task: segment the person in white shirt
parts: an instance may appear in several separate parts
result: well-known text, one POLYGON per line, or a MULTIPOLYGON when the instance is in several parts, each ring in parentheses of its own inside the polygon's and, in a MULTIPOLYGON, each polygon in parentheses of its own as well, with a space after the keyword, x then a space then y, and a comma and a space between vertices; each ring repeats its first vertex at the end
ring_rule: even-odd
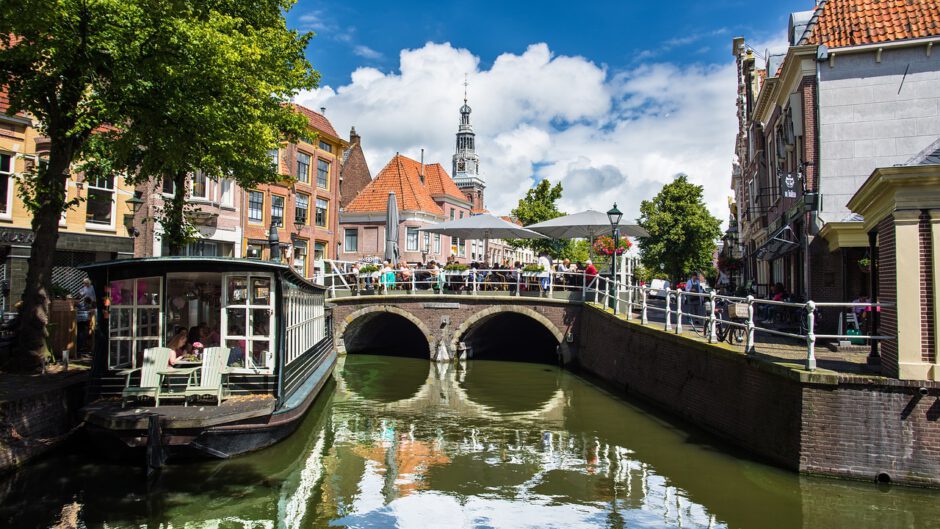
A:
POLYGON ((544 291, 548 291, 550 280, 551 261, 546 253, 542 253, 539 257, 537 263, 541 268, 539 274, 541 289, 544 291))

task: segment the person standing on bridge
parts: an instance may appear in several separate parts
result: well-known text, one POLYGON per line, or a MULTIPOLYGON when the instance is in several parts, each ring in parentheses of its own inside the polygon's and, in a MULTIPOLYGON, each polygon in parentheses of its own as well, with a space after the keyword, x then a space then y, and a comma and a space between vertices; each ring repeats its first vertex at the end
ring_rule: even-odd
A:
POLYGON ((549 289, 550 282, 551 268, 552 268, 551 261, 547 253, 544 252, 540 254, 537 262, 540 268, 540 271, 538 275, 540 282, 541 290, 544 292, 549 289))

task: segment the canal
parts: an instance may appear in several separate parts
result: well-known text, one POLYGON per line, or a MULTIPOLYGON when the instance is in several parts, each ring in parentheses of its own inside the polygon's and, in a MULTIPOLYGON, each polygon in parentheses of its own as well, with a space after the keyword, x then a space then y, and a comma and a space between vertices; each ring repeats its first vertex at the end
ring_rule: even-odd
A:
POLYGON ((937 527, 940 522, 938 492, 806 477, 762 464, 693 428, 672 422, 643 406, 616 397, 569 372, 544 364, 475 360, 461 368, 434 364, 423 359, 351 354, 340 361, 335 377, 294 436, 272 448, 233 460, 180 462, 170 465, 149 486, 140 469, 107 461, 76 438, 72 445, 0 480, 0 527, 52 527, 62 519, 90 528, 277 528, 281 527, 420 528, 659 528, 794 528, 798 527, 907 528, 937 527))

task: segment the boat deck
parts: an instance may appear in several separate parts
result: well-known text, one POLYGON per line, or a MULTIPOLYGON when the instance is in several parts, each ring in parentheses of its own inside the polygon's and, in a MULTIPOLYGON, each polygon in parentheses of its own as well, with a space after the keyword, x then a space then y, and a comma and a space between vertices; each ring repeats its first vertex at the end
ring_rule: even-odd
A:
POLYGON ((165 429, 199 429, 215 426, 249 422, 253 420, 265 420, 274 412, 275 400, 272 395, 246 395, 233 397, 224 401, 218 406, 213 403, 183 405, 137 406, 130 405, 123 407, 120 399, 116 398, 101 399, 87 405, 84 409, 86 421, 91 424, 112 430, 147 430, 149 418, 153 413, 162 416, 161 426, 165 429))

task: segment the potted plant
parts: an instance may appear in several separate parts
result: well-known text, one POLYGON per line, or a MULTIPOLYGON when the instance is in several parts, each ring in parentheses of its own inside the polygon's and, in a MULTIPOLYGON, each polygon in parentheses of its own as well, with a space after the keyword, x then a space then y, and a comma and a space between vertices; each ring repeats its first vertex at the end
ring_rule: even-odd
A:
POLYGON ((544 268, 540 265, 536 264, 529 264, 524 266, 522 270, 523 276, 529 277, 536 276, 540 273, 545 272, 544 268))
POLYGON ((743 267, 743 260, 729 255, 721 254, 718 259, 718 269, 726 273, 734 273, 740 271, 743 267))
POLYGON ((862 258, 857 261, 859 267, 863 273, 869 273, 871 270, 871 258, 866 256, 862 258))
POLYGON ((369 264, 370 265, 365 265, 359 268, 359 277, 371 277, 372 274, 379 271, 381 269, 377 265, 369 264))
POLYGON ((455 275, 460 274, 468 270, 469 266, 465 264, 457 263, 451 263, 444 266, 444 271, 450 274, 447 275, 455 275))

